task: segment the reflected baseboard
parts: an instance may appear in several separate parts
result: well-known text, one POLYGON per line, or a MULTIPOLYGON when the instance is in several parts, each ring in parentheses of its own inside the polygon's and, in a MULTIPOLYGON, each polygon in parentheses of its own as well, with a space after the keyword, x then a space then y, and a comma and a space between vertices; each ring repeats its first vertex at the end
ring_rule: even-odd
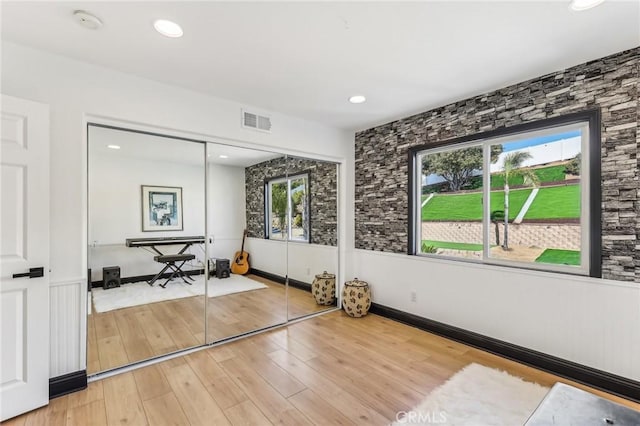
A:
MULTIPOLYGON (((150 281, 156 274, 152 274, 150 275, 145 275, 126 277, 120 279, 120 283, 123 284, 138 282, 143 281, 150 281)), ((198 269, 188 270, 182 271, 187 275, 199 275, 204 274, 204 269, 198 269)), ((103 287, 103 279, 98 281, 91 281, 91 288, 103 287)), ((168 272, 162 275, 157 279, 166 279, 170 277, 172 273, 168 272)))
MULTIPOLYGON (((275 274, 257 269, 253 268, 250 268, 249 273, 258 276, 262 277, 281 284, 285 284, 286 280, 286 277, 275 274)), ((289 278, 289 285, 292 287, 307 291, 311 291, 311 284, 300 281, 295 279, 289 278)))

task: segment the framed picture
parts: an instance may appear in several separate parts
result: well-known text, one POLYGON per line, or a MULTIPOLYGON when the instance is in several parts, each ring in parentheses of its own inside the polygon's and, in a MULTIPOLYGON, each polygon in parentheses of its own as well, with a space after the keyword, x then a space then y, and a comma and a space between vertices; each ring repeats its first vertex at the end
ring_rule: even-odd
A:
POLYGON ((178 231, 183 230, 182 197, 182 187, 170 187, 142 185, 142 232, 161 231, 178 231))

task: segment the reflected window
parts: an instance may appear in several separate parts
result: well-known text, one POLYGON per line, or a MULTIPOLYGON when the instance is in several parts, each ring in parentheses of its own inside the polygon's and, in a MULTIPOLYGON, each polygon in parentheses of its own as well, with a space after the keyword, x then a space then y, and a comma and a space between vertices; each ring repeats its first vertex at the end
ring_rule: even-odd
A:
POLYGON ((266 186, 267 215, 265 222, 267 228, 266 233, 269 239, 291 241, 309 242, 309 180, 308 173, 294 176, 269 180, 266 186))

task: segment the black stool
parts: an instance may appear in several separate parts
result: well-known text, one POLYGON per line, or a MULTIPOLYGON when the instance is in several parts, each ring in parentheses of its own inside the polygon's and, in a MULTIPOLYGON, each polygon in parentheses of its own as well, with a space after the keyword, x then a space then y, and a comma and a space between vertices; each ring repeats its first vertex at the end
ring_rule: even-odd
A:
POLYGON ((184 283, 191 285, 191 282, 187 281, 186 277, 193 281, 194 279, 186 275, 181 269, 187 261, 194 260, 196 256, 193 254, 173 254, 169 255, 162 255, 154 256, 154 261, 161 263, 165 263, 165 267, 151 280, 147 283, 152 286, 157 279, 161 277, 164 272, 168 269, 172 269, 172 272, 168 279, 162 284, 160 286, 164 288, 168 282, 177 276, 183 279, 184 283))

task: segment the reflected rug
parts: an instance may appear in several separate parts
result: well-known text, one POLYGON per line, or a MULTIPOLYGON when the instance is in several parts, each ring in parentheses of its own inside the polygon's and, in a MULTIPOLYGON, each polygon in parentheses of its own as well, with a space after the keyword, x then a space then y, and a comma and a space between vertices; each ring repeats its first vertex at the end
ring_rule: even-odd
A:
POLYGON ((432 425, 437 424, 451 426, 506 426, 523 425, 550 389, 498 370, 472 363, 457 373, 444 384, 434 390, 416 407, 409 411, 399 413, 397 421, 392 425, 432 425))
MULTIPOLYGON (((169 300, 204 295, 205 291, 205 284, 204 275, 194 276, 194 280, 191 285, 186 284, 180 279, 171 280, 164 289, 158 285, 165 280, 158 280, 154 286, 150 286, 144 281, 129 283, 113 289, 105 290, 100 286, 91 290, 95 311, 99 313, 129 307, 169 300)), ((227 278, 221 279, 213 278, 209 280, 208 297, 216 297, 243 292, 268 288, 267 286, 255 280, 240 275, 232 274, 227 278)))

